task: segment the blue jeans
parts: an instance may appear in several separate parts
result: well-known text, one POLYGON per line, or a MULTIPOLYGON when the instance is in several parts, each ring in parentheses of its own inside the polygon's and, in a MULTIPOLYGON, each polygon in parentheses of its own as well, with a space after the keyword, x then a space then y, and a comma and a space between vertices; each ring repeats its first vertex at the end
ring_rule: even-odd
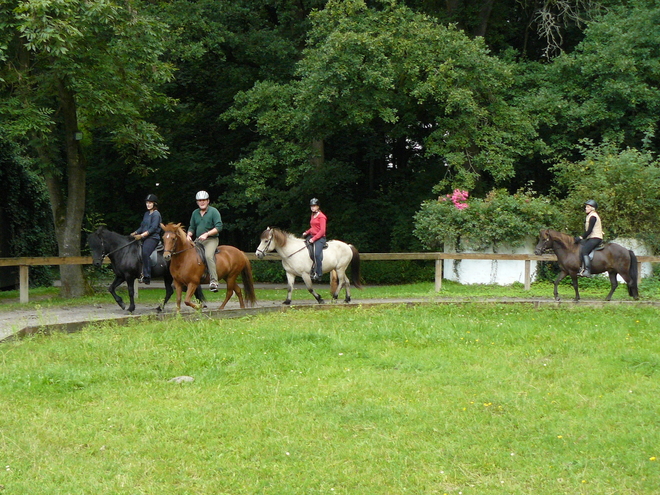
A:
POLYGON ((320 279, 323 274, 322 264, 323 258, 323 250, 325 246, 326 242, 326 237, 323 237, 318 239, 318 240, 314 242, 314 249, 315 265, 316 273, 320 279))
POLYGON ((142 268, 143 277, 150 279, 151 277, 151 266, 150 257, 153 252, 156 248, 159 240, 150 236, 142 241, 142 254, 143 270, 142 268))

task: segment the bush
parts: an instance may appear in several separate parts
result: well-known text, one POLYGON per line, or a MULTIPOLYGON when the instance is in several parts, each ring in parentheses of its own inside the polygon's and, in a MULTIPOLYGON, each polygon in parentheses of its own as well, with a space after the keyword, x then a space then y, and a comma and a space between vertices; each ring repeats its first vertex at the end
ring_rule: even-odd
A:
POLYGON ((561 193, 566 194, 563 204, 565 211, 573 212, 566 225, 572 232, 582 232, 584 228, 584 200, 595 199, 599 206, 598 211, 603 223, 606 238, 625 237, 638 238, 647 242, 657 252, 660 248, 660 237, 657 220, 660 209, 660 162, 656 160, 650 152, 628 149, 620 151, 613 145, 606 143, 596 146, 585 140, 581 149, 584 156, 583 160, 576 162, 563 161, 552 168, 561 193))
POLYGON ((466 191, 455 190, 453 195, 442 196, 435 200, 425 202, 415 217, 415 234, 426 248, 432 250, 441 250, 446 242, 452 243, 458 249, 482 249, 502 243, 516 244, 531 236, 537 236, 540 229, 559 224, 560 212, 551 202, 549 198, 537 196, 532 190, 520 190, 512 195, 501 189, 494 189, 483 199, 469 198, 466 191))

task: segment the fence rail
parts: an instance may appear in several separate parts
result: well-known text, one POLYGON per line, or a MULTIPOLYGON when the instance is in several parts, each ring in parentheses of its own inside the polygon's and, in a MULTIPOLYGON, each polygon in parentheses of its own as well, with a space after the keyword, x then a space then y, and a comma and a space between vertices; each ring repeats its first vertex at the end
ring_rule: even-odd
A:
MULTIPOLYGON (((526 290, 530 290, 531 282, 531 261, 557 261, 556 255, 511 254, 489 253, 454 253, 432 252, 418 252, 416 253, 360 253, 360 259, 364 261, 430 260, 435 260, 435 290, 439 291, 442 287, 443 267, 443 260, 482 260, 491 261, 495 260, 518 261, 525 261, 524 285, 526 290)), ((94 263, 91 256, 76 256, 74 257, 30 257, 0 258, 0 267, 19 267, 19 283, 20 303, 29 303, 29 266, 89 265, 94 263)), ((641 274, 641 264, 647 262, 660 263, 660 256, 637 256, 638 264, 638 273, 641 274)), ((265 260, 276 261, 282 261, 278 254, 268 254, 265 260)), ((245 253, 251 261, 257 260, 255 253, 245 253)), ((107 257, 104 263, 109 264, 107 257)))

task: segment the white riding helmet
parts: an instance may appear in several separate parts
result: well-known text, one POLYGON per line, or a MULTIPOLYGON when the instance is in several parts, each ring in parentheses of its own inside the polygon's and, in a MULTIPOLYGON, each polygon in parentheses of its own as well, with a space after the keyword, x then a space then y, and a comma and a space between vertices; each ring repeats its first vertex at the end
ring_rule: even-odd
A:
POLYGON ((204 190, 197 192, 196 196, 196 200, 205 200, 209 199, 209 193, 206 191, 202 191, 204 190))

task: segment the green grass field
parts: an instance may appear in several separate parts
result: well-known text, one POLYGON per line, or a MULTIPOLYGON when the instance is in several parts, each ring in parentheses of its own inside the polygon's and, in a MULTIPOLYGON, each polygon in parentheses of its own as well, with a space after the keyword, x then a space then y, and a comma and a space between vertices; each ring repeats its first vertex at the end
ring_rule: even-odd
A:
POLYGON ((658 414, 660 351, 658 308, 641 306, 535 308, 531 305, 463 304, 306 309, 228 320, 185 321, 180 317, 125 327, 101 323, 80 333, 37 336, 0 345, 0 492, 15 494, 462 494, 656 494, 660 477, 660 434, 658 414), (174 384, 168 380, 184 374, 196 378, 193 383, 174 384))

